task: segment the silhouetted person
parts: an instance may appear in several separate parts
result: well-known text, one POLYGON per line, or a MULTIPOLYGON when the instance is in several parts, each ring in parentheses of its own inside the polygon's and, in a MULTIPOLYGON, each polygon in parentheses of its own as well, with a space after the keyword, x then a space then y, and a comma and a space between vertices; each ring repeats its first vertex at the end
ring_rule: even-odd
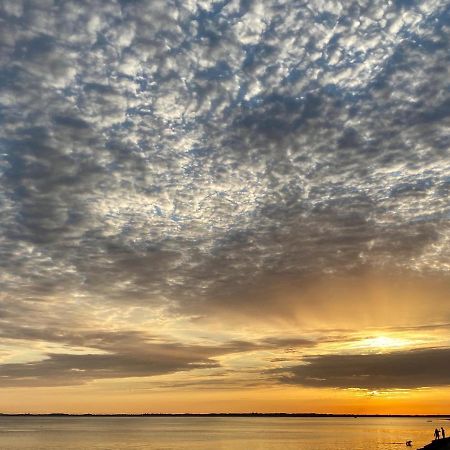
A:
POLYGON ((445 439, 445 431, 443 427, 441 427, 442 440, 443 439, 445 439))
POLYGON ((435 439, 439 439, 440 435, 440 431, 436 428, 434 433, 435 439))

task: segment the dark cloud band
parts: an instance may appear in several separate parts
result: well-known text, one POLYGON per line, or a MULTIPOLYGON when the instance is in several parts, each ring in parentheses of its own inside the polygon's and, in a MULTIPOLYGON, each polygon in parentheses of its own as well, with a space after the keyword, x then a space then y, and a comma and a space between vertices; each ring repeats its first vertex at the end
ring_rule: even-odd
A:
POLYGON ((289 369, 289 375, 281 378, 282 382, 307 386, 322 387, 345 388, 378 389, 403 389, 442 386, 450 385, 448 374, 450 367, 450 348, 432 348, 425 349, 402 351, 384 354, 346 355, 326 355, 304 358, 304 364, 289 369))

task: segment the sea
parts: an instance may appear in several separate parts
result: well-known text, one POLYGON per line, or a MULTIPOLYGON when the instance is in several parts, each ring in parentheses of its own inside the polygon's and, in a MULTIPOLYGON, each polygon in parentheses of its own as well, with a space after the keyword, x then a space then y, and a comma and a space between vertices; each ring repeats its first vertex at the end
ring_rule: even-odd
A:
POLYGON ((111 450, 179 450, 316 450, 387 450, 412 448, 416 449, 432 441, 434 428, 447 427, 450 436, 450 421, 440 418, 348 417, 185 417, 13 417, 0 416, 0 450, 90 450, 94 449, 111 450), (405 447, 406 440, 412 440, 412 447, 405 447))

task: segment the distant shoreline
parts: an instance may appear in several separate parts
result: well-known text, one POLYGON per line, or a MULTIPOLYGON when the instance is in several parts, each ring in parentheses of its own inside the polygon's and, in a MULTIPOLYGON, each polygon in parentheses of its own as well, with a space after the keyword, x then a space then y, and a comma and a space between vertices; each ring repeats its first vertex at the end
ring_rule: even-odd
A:
POLYGON ((403 414, 338 414, 316 413, 151 413, 129 414, 124 413, 112 414, 99 414, 85 413, 81 414, 59 413, 0 413, 0 417, 270 417, 284 417, 323 418, 399 418, 438 418, 450 420, 450 414, 423 415, 403 414))

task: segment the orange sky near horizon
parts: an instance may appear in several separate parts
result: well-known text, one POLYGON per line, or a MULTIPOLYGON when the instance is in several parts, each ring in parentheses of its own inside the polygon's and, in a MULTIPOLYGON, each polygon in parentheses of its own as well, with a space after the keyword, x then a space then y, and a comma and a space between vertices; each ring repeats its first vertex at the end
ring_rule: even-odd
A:
POLYGON ((448 415, 449 389, 429 389, 422 391, 408 391, 400 393, 381 392, 377 393, 352 393, 327 389, 279 388, 250 389, 231 391, 167 391, 144 393, 131 390, 126 391, 96 386, 98 391, 88 387, 80 388, 34 388, 32 397, 29 390, 17 388, 2 389, 2 412, 16 414, 26 413, 43 414, 60 412, 76 414, 117 414, 124 413, 131 414, 154 413, 198 413, 203 414, 219 412, 246 413, 250 412, 269 413, 318 413, 363 415, 367 414, 448 415))
POLYGON ((79 304, 80 321, 57 336, 48 329, 30 339, 7 339, 3 341, 2 367, 22 370, 24 376, 14 375, 15 379, 0 388, 0 411, 12 413, 49 413, 53 412, 96 413, 190 412, 195 413, 222 412, 303 412, 361 414, 446 414, 450 391, 443 384, 441 370, 447 366, 450 337, 447 324, 438 322, 433 310, 447 311, 446 280, 434 280, 409 277, 404 280, 374 277, 319 282, 302 289, 295 283, 285 283, 282 289, 265 290, 267 298, 258 306, 271 308, 280 303, 279 313, 264 317, 261 310, 249 315, 249 311, 218 310, 208 318, 165 315, 164 310, 154 319, 147 308, 131 306, 128 310, 110 307, 108 312, 110 319, 105 321, 105 310, 90 310, 88 304, 79 304), (161 357, 169 362, 188 359, 187 366, 170 368, 148 377, 147 372, 161 357), (73 361, 58 361, 58 354, 72 354, 73 361), (108 358, 99 369, 94 359, 113 356, 112 362, 108 358), (90 354, 92 367, 77 359, 90 354), (355 304, 365 294, 364 309, 355 304), (429 361, 430 369, 423 371, 423 360, 429 361), (431 320, 428 325, 421 323, 424 314, 431 320), (157 337, 148 332, 156 327, 160 330, 157 337), (388 307, 395 299, 395 312, 388 307), (112 339, 118 342, 111 347, 107 341, 112 339), (289 299, 282 304, 281 294, 289 299), (354 373, 346 369, 348 365, 353 366, 354 373), (429 292, 430 283, 436 288, 429 292), (133 333, 128 327, 133 322, 133 333))

